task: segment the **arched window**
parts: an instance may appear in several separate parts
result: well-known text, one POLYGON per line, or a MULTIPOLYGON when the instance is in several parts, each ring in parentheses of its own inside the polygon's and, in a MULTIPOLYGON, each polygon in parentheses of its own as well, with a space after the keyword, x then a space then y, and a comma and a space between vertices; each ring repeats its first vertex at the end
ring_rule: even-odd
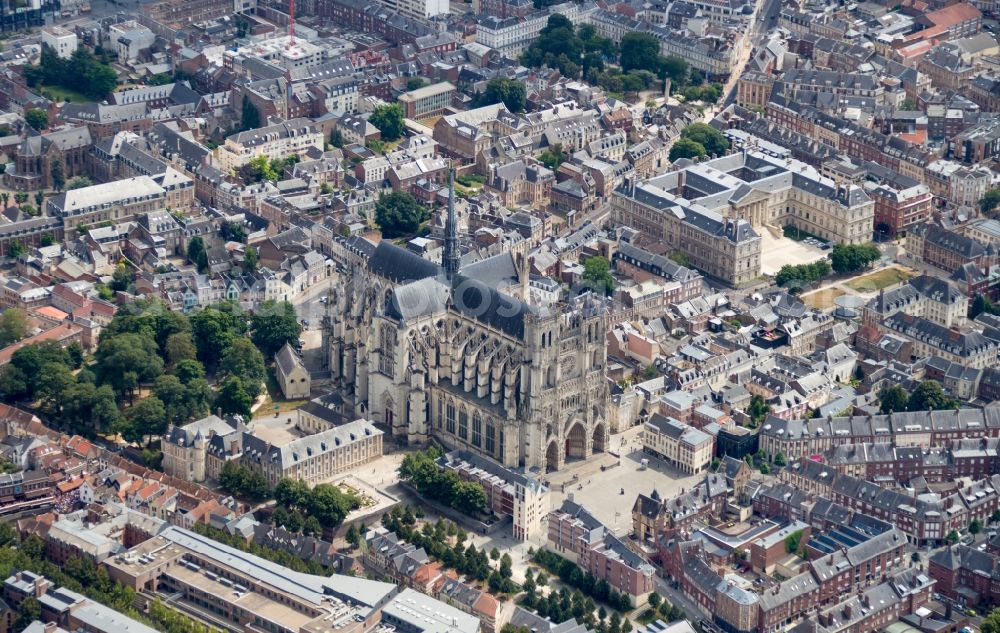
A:
POLYGON ((395 350, 396 346, 396 333, 394 328, 389 325, 385 324, 381 326, 380 335, 380 349, 379 372, 391 378, 394 377, 395 350))
POLYGON ((490 455, 494 454, 495 450, 495 437, 496 429, 494 424, 492 421, 488 421, 486 425, 485 450, 490 455))
POLYGON ((459 412, 459 422, 458 435, 461 440, 468 440, 468 427, 469 425, 468 414, 464 406, 459 412))
POLYGON ((451 434, 455 434, 455 406, 453 402, 449 401, 446 407, 446 431, 451 434))
POLYGON ((482 421, 479 413, 475 412, 473 416, 472 427, 472 437, 471 441, 474 446, 481 447, 482 443, 482 421))

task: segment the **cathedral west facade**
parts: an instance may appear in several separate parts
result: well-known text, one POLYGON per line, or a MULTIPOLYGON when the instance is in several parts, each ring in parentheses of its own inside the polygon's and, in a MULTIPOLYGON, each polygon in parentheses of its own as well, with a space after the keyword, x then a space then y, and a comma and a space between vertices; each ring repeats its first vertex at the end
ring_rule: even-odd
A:
POLYGON ((433 439, 447 447, 464 449, 490 458, 506 466, 550 473, 569 461, 609 450, 607 412, 609 393, 605 377, 607 316, 603 300, 588 293, 550 306, 529 305, 526 269, 508 252, 471 263, 461 261, 454 209, 449 207, 443 260, 441 266, 387 241, 355 256, 333 285, 324 331, 332 379, 358 414, 386 425, 394 439, 417 445, 433 439))

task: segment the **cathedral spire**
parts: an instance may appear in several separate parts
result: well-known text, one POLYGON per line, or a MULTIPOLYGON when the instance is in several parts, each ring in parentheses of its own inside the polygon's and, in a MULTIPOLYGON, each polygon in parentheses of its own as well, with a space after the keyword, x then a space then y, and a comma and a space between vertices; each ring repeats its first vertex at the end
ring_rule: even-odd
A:
POLYGON ((460 260, 460 251, 458 237, 457 221, 455 215, 455 207, 454 167, 450 171, 449 184, 448 213, 445 226, 445 239, 442 264, 449 281, 458 273, 460 260))

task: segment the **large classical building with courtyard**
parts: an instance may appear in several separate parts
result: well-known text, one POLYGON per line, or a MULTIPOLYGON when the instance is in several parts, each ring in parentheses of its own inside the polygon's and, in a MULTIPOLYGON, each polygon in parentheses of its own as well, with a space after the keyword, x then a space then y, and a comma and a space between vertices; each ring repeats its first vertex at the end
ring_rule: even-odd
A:
POLYGON ((608 318, 603 299, 587 293, 562 303, 545 306, 531 305, 526 266, 509 252, 474 261, 461 253, 455 208, 449 206, 444 251, 440 266, 386 240, 352 249, 352 259, 332 285, 325 334, 331 378, 360 416, 385 425, 394 440, 417 445, 433 438, 451 449, 461 449, 496 460, 506 467, 545 472, 560 469, 568 460, 585 458, 608 449, 608 388, 604 375, 608 318))
POLYGON ((838 184, 801 161, 748 149, 719 158, 696 163, 686 158, 675 162, 677 169, 643 181, 628 180, 612 195, 613 220, 642 232, 644 238, 685 254, 693 267, 732 286, 746 285, 761 276, 762 241, 759 232, 768 228, 779 231, 785 226, 792 226, 833 243, 859 244, 872 239, 875 202, 857 184, 838 184))

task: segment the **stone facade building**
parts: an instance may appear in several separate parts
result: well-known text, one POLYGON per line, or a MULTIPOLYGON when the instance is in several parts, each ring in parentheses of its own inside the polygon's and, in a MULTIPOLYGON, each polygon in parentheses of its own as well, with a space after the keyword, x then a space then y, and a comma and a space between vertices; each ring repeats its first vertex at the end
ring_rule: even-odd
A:
POLYGON ((492 458, 505 466, 549 471, 561 468, 567 460, 588 458, 608 449, 608 388, 605 378, 607 316, 603 301, 589 294, 547 307, 529 305, 527 270, 508 252, 473 262, 460 256, 457 220, 450 206, 442 266, 383 240, 371 253, 359 253, 333 285, 324 334, 332 379, 360 414, 386 425, 394 437, 415 444, 434 438, 441 443, 492 458))

